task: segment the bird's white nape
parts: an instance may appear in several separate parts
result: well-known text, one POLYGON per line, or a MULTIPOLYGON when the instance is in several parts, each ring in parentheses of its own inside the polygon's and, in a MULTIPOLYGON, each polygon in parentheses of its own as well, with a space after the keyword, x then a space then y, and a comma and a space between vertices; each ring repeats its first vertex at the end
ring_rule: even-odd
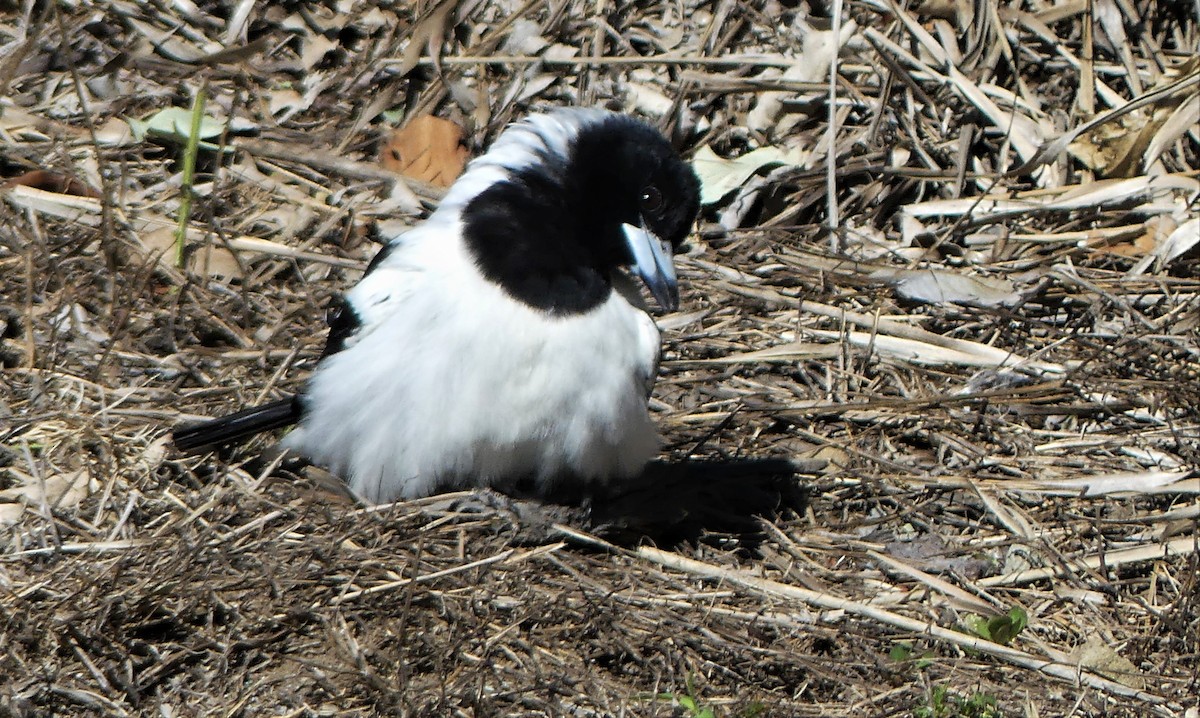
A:
POLYGON ((572 141, 585 126, 602 122, 611 115, 603 110, 588 108, 559 108, 544 114, 531 115, 507 127, 485 153, 470 162, 463 173, 443 198, 439 211, 458 211, 478 195, 496 183, 509 178, 513 173, 551 160, 564 162, 569 158, 572 141))

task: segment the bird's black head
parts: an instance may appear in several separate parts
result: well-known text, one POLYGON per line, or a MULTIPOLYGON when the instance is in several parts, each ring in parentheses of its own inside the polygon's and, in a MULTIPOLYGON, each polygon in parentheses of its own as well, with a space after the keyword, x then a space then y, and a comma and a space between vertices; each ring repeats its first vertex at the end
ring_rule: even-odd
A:
POLYGON ((631 117, 594 110, 562 110, 536 117, 509 128, 471 168, 502 167, 506 172, 467 202, 463 209, 465 241, 483 273, 519 301, 558 315, 585 312, 604 302, 612 290, 612 274, 625 265, 643 279, 660 305, 673 310, 678 300, 671 252, 688 235, 699 208, 699 184, 695 175, 657 130, 631 117))

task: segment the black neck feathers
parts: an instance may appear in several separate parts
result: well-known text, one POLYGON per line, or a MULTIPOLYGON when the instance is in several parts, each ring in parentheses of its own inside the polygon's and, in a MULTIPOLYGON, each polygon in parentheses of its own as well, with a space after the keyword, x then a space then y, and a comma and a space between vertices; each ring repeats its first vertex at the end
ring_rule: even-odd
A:
MULTIPOLYGON (((658 130, 624 115, 606 114, 582 125, 571 135, 564 155, 545 146, 528 148, 533 161, 508 170, 508 178, 487 188, 468 202, 462 213, 466 244, 483 274, 520 302, 555 315, 587 313, 607 300, 612 289, 612 272, 632 261, 621 230, 621 224, 644 225, 662 239, 676 245, 687 235, 698 208, 698 182, 658 130), (642 202, 647 186, 662 192, 662 209, 648 217, 642 202)), ((529 133, 530 142, 537 142, 537 133, 529 133)))

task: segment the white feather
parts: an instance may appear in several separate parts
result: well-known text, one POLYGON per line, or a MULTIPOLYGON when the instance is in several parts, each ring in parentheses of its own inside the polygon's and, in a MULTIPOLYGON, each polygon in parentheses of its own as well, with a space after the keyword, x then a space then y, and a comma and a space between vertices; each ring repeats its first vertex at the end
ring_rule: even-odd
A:
POLYGON ((543 114, 530 115, 523 120, 510 126, 499 136, 486 153, 472 161, 465 172, 452 186, 443 199, 436 214, 457 213, 474 197, 497 182, 507 178, 511 171, 522 169, 542 161, 541 153, 550 152, 561 158, 567 158, 571 139, 586 125, 599 122, 612 115, 602 110, 575 108, 566 108, 543 114))

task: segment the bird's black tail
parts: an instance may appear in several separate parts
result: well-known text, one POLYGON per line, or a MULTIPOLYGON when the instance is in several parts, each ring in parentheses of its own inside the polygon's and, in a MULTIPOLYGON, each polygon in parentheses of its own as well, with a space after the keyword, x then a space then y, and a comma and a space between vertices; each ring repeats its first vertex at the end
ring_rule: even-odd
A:
POLYGON ((243 441, 256 434, 294 424, 300 419, 303 408, 300 396, 293 396, 264 405, 243 410, 227 416, 176 428, 172 434, 174 444, 181 451, 190 452, 209 447, 218 447, 243 441))

